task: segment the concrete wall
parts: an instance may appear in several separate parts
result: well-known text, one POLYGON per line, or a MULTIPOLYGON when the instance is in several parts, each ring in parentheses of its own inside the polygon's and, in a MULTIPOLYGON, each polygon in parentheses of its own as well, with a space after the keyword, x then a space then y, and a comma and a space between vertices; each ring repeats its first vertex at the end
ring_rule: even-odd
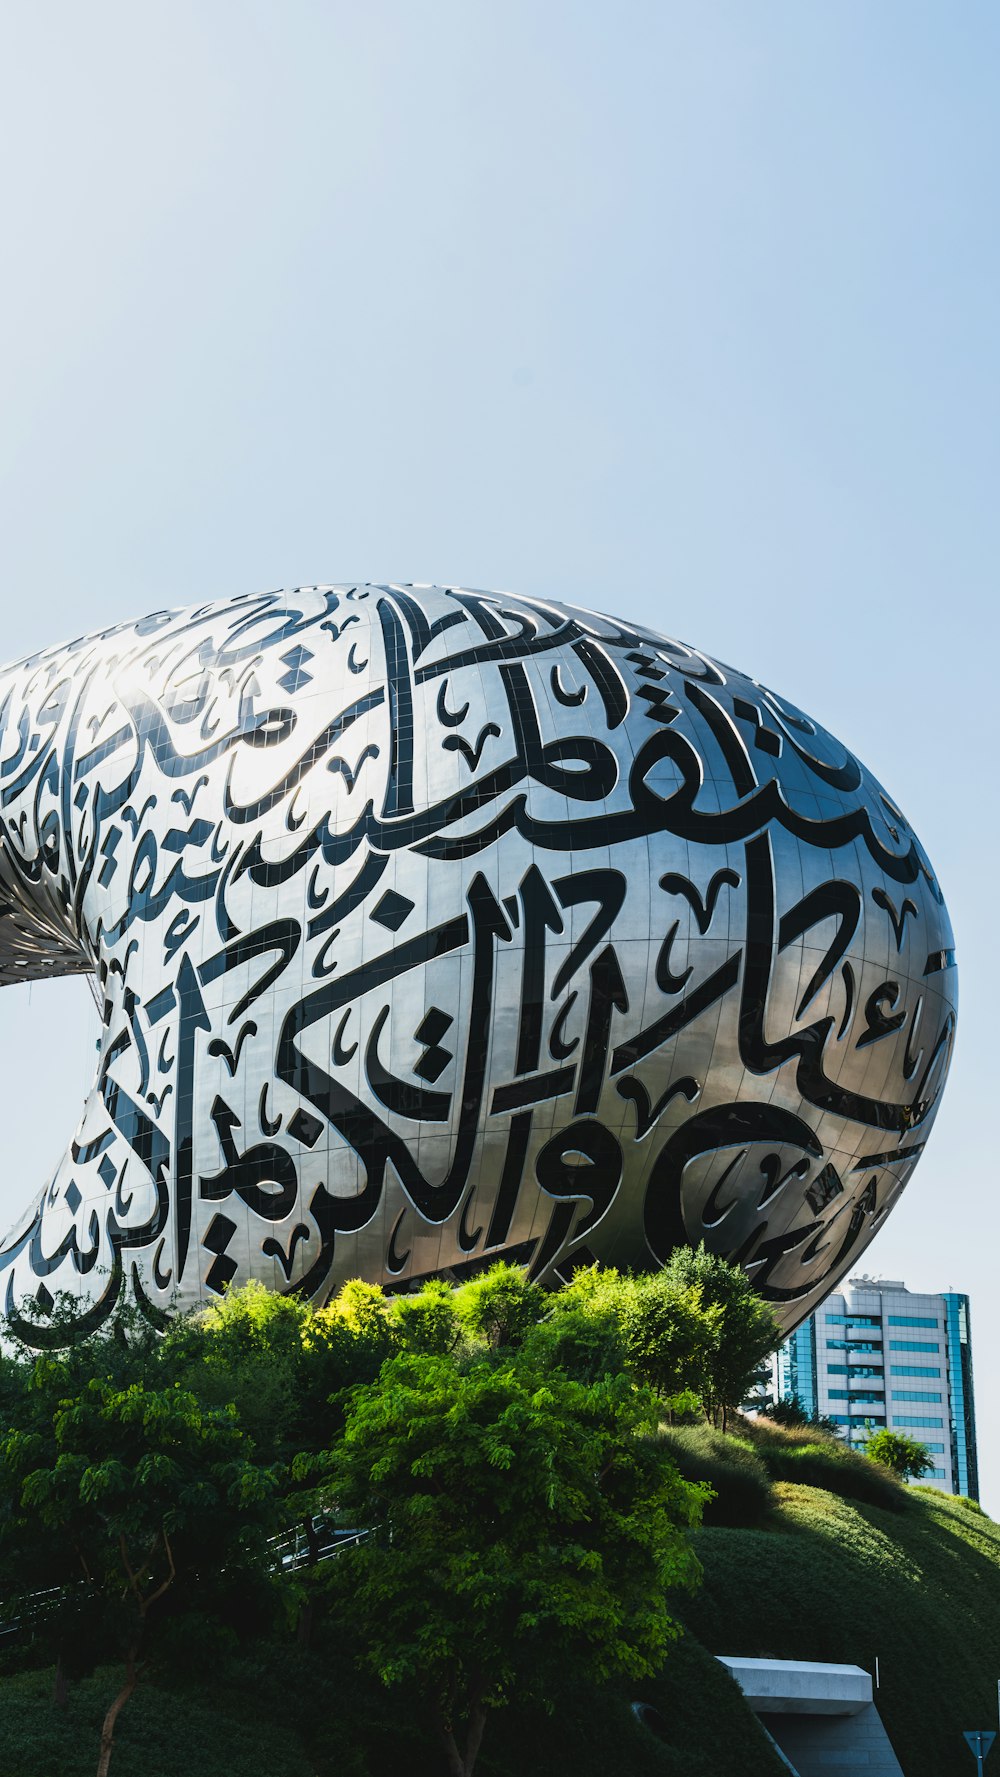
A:
POLYGON ((902 1770, 874 1704, 869 1704, 860 1712, 851 1716, 761 1715, 760 1719, 799 1777, 883 1777, 903 1777, 902 1770))
POLYGON ((753 1659, 736 1656, 718 1656, 740 1686, 747 1701, 797 1777, 904 1777, 874 1702, 870 1673, 857 1666, 815 1662, 753 1659))

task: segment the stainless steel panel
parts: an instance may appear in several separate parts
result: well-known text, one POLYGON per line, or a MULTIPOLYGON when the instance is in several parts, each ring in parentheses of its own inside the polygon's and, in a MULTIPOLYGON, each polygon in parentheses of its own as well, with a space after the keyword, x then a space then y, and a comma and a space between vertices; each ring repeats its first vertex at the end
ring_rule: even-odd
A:
POLYGON ((706 1242, 740 1261, 791 1329, 857 1260, 927 1141, 954 1038, 957 986, 950 926, 931 867, 899 809, 845 748, 774 693, 692 649, 611 618, 541 602, 447 588, 315 587, 164 613, 42 653, 0 674, 0 983, 94 970, 105 1015, 97 1077, 66 1158, 0 1249, 6 1315, 68 1291, 93 1326, 127 1290, 151 1313, 187 1308, 251 1277, 322 1301, 355 1273, 399 1290, 431 1271, 456 1276, 506 1254, 554 1284, 585 1262, 657 1265, 679 1240, 706 1242))

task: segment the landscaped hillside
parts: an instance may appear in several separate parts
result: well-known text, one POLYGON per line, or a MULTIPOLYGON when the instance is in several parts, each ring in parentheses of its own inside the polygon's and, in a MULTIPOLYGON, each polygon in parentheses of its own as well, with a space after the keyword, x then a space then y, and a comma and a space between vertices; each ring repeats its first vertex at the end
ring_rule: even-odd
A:
MULTIPOLYGON (((880 1509, 812 1487, 777 1483, 775 1502, 758 1528, 704 1527, 694 1538, 705 1576, 700 1591, 678 1605, 690 1632, 673 1650, 660 1676, 625 1691, 581 1694, 563 1702, 554 1716, 514 1709, 498 1718, 479 1765, 487 1777, 522 1777, 526 1768, 557 1777, 777 1777, 782 1769, 732 1683, 710 1654, 719 1653, 855 1662, 871 1670, 878 1655, 882 1682, 877 1702, 907 1777, 968 1777, 971 1764, 961 1729, 995 1723, 997 1673, 1000 1669, 1000 1527, 968 1504, 923 1489, 906 1494, 901 1511, 880 1509), (660 1738, 637 1723, 628 1705, 632 1699, 653 1705, 661 1717, 660 1738)), ((190 1681, 142 1685, 119 1724, 115 1756, 116 1777, 204 1777, 398 1777, 430 1777, 440 1771, 439 1751, 407 1708, 391 1707, 375 1684, 361 1682, 350 1666, 350 1650, 322 1637, 308 1653, 285 1642, 249 1656, 237 1652, 199 1674, 195 1648, 190 1681)), ((52 1707, 50 1671, 0 1680, 0 1777, 88 1777, 113 1674, 102 1671, 73 1689, 66 1711, 52 1707)))
MULTIPOLYGON (((401 1777, 441 1777, 440 1747, 420 1724, 418 1699, 403 1707, 351 1673, 350 1650, 325 1645, 306 1654, 287 1646, 229 1660, 182 1685, 141 1685, 115 1733, 114 1777, 401 1777)), ((670 1655, 670 1678, 641 1685, 641 1698, 663 1712, 667 1744, 637 1721, 626 1696, 570 1688, 554 1714, 513 1708, 497 1715, 476 1770, 487 1777, 728 1777, 783 1777, 783 1769, 727 1673, 689 1637, 670 1655)), ((106 1668, 74 1688, 65 1712, 52 1707, 50 1673, 0 1680, 0 1777, 94 1777, 94 1750, 115 1672, 106 1668)))
POLYGON ((323 1311, 252 1289, 160 1335, 133 1317, 53 1354, 0 1354, 0 1622, 17 1631, 0 1640, 0 1777, 91 1777, 109 1711, 101 1770, 124 1777, 444 1777, 525 1777, 780 1777, 783 1766, 716 1654, 880 1664, 879 1708, 908 1777, 968 1772, 962 1729, 991 1725, 1000 1665, 1000 1529, 972 1504, 905 1487, 887 1468, 847 1448, 820 1424, 741 1419, 736 1407, 776 1329, 741 1273, 700 1252, 645 1280, 585 1271, 554 1300, 507 1266, 452 1290, 438 1282, 394 1301, 355 1283, 323 1311))
POLYGON ((700 1591, 682 1609, 690 1629, 712 1652, 855 1663, 873 1671, 878 1656, 881 1682, 876 1702, 907 1777, 968 1777, 972 1762, 961 1731, 997 1726, 997 1680, 1000 1675, 1000 1527, 970 1504, 927 1489, 910 1490, 903 1511, 887 1511, 810 1487, 779 1482, 777 1503, 764 1526, 753 1529, 702 1528, 695 1538, 705 1577, 700 1591))

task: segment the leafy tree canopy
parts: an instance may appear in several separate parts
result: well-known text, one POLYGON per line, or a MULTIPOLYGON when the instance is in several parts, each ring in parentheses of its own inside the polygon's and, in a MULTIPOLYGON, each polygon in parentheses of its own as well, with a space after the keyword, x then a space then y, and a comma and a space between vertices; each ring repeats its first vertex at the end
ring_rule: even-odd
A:
POLYGON ((15 1346, 0 1358, 0 1583, 18 1607, 36 1653, 56 1658, 56 1694, 100 1658, 124 1661, 124 1680, 106 1719, 99 1771, 107 1772, 115 1720, 150 1659, 176 1662, 186 1646, 208 1665, 219 1634, 244 1634, 247 1619, 271 1620, 278 1600, 306 1646, 327 1592, 382 1682, 430 1697, 451 1773, 471 1772, 488 1712, 515 1696, 554 1699, 568 1666, 589 1682, 652 1671, 674 1632, 664 1592, 697 1572, 685 1534, 708 1491, 680 1477, 659 1424, 702 1402, 716 1420, 735 1404, 778 1330, 742 1274, 700 1248, 650 1277, 583 1268, 561 1292, 544 1291, 515 1266, 499 1264, 456 1289, 438 1279, 395 1297, 356 1279, 321 1309, 252 1284, 183 1319, 158 1328, 122 1308, 99 1333, 78 1337, 61 1302, 36 1326, 40 1351, 15 1346), (322 1563, 332 1522, 369 1530, 355 1551, 322 1563), (266 1545, 276 1531, 296 1541, 296 1571, 281 1563, 291 1544, 266 1545))
MULTIPOLYGON (((41 1634, 78 1635, 84 1622, 99 1651, 120 1653, 125 1667, 121 1688, 107 1709, 97 1777, 108 1771, 116 1719, 137 1684, 157 1608, 176 1585, 194 1586, 200 1573, 224 1569, 228 1561, 264 1560, 266 1530, 271 1529, 278 1476, 256 1463, 233 1408, 204 1407, 194 1395, 174 1385, 156 1390, 138 1379, 125 1386, 93 1374, 76 1393, 57 1399, 48 1426, 38 1423, 30 1388, 23 1397, 27 1411, 0 1436, 0 1508, 4 1525, 3 1552, 46 1549, 46 1578, 59 1589, 50 1599, 29 1588, 24 1561, 14 1563, 22 1586, 21 1618, 41 1618, 41 1634)), ((35 1392, 46 1396, 64 1378, 53 1359, 41 1359, 37 1367, 35 1392)), ((79 1352, 70 1369, 81 1368, 79 1352)))
POLYGON ((699 1518, 704 1490, 683 1481, 654 1435, 660 1412, 655 1397, 620 1374, 587 1384, 549 1369, 541 1374, 522 1357, 500 1364, 481 1360, 465 1367, 440 1354, 408 1352, 388 1361, 377 1384, 352 1390, 342 1437, 323 1460, 325 1482, 340 1509, 373 1526, 370 1536, 332 1564, 331 1582, 353 1599, 367 1660, 386 1686, 414 1686, 430 1702, 453 1777, 468 1777, 474 1766, 488 1713, 515 1695, 550 1699, 567 1664, 596 1682, 617 1674, 640 1675, 656 1669, 675 1631, 665 1595, 669 1587, 693 1582, 698 1570, 684 1531, 699 1518))
POLYGON ((933 1458, 925 1445, 902 1433, 882 1427, 871 1432, 865 1442, 864 1453, 871 1460, 888 1469, 902 1479, 918 1479, 933 1468, 933 1458))
POLYGON ((461 1287, 456 1294, 455 1307, 461 1324, 473 1336, 483 1340, 492 1351, 521 1345, 531 1327, 547 1313, 551 1299, 537 1284, 530 1282, 521 1268, 508 1263, 499 1263, 461 1287))
POLYGON ((706 1410, 713 1423, 725 1430, 728 1417, 748 1395, 763 1360, 780 1345, 782 1334, 772 1310, 755 1292, 752 1284, 743 1271, 707 1250, 703 1242, 697 1249, 676 1248, 659 1276, 665 1290, 671 1283, 682 1289, 698 1290, 703 1308, 718 1310, 716 1345, 706 1354, 702 1394, 706 1410))

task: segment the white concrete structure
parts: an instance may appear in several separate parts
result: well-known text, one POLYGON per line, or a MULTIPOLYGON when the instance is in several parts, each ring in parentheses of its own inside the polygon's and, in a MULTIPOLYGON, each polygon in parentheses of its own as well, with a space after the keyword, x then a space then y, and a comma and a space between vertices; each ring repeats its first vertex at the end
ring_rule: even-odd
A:
POLYGON ((873 1700, 871 1674, 856 1666, 800 1661, 785 1661, 719 1656, 720 1661, 729 1671, 794 1777, 848 1777, 863 1772, 866 1777, 904 1777, 873 1700))
POLYGON ((812 1662, 800 1662, 720 1656, 720 1661, 736 1679, 750 1706, 757 1713, 856 1714, 872 1703, 872 1682, 870 1674, 858 1666, 812 1662))

